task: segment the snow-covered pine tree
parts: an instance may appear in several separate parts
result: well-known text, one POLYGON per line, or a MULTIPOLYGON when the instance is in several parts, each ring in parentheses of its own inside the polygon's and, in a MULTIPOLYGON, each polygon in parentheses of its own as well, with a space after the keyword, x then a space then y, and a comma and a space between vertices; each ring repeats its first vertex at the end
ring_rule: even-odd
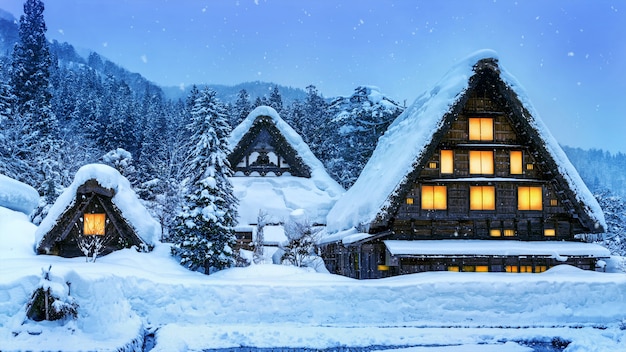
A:
POLYGON ((236 241, 233 228, 236 224, 237 212, 237 201, 233 194, 233 189, 227 177, 232 173, 227 158, 229 151, 227 139, 230 129, 223 106, 213 90, 205 89, 200 94, 191 111, 192 121, 188 127, 192 133, 189 146, 190 160, 186 167, 189 175, 185 197, 182 208, 175 221, 173 238, 172 254, 180 259, 180 264, 192 270, 201 270, 206 274, 235 265, 236 255, 233 251, 236 241))
POLYGON ((47 30, 43 15, 44 5, 41 0, 26 0, 24 7, 24 15, 20 16, 19 35, 19 42, 15 45, 12 57, 11 87, 16 98, 16 109, 11 126, 20 137, 14 144, 15 151, 14 155, 21 160, 26 166, 20 175, 9 175, 36 187, 43 196, 44 204, 37 210, 34 219, 35 223, 46 212, 46 208, 56 199, 60 192, 63 183, 62 179, 63 175, 60 161, 63 148, 58 121, 56 116, 53 112, 51 104, 50 79, 50 69, 52 62, 45 34, 47 30))
POLYGON ((247 116, 252 110, 252 106, 250 100, 250 95, 244 88, 238 92, 237 99, 230 110, 230 123, 233 128, 240 124, 247 116))
POLYGON ((274 87, 271 93, 268 101, 268 105, 276 110, 279 114, 282 112, 283 108, 283 102, 282 97, 278 88, 279 87, 274 87))

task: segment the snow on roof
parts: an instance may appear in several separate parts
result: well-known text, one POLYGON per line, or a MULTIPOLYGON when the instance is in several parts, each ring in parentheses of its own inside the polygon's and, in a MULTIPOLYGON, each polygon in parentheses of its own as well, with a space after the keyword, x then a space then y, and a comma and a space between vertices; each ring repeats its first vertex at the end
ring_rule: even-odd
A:
MULTIPOLYGON (((404 182, 432 140, 434 133, 442 127, 445 116, 468 88, 470 79, 475 74, 474 65, 482 59, 498 59, 498 54, 491 50, 481 50, 469 56, 454 67, 430 90, 424 93, 391 124, 385 133, 379 140, 376 148, 355 184, 343 195, 327 215, 328 234, 350 228, 368 224, 374 220, 380 211, 389 205, 390 198, 404 182)), ((599 205, 578 174, 554 138, 540 119, 521 86, 516 79, 500 66, 502 81, 512 89, 531 116, 525 116, 531 127, 535 129, 546 144, 547 150, 552 154, 564 178, 580 201, 588 206, 590 215, 596 223, 606 227, 603 213, 599 205)))
POLYGON ((264 116, 270 117, 276 127, 311 170, 311 178, 307 178, 284 175, 276 177, 272 176, 260 177, 231 177, 229 181, 233 184, 235 196, 239 199, 239 220, 240 224, 256 223, 257 216, 260 208, 267 211, 270 216, 286 220, 291 211, 301 208, 305 209, 311 221, 318 223, 325 223, 327 213, 337 200, 345 191, 336 181, 329 176, 321 161, 313 154, 308 146, 297 132, 283 120, 273 108, 266 106, 258 106, 232 132, 229 139, 230 146, 234 148, 251 128, 257 117, 264 116))
POLYGON ((490 240, 421 240, 417 241, 385 240, 384 242, 391 255, 421 255, 438 256, 475 255, 508 256, 530 255, 547 256, 558 258, 570 256, 587 256, 603 258, 610 258, 610 251, 606 248, 599 245, 579 242, 553 241, 516 241, 500 240, 496 241, 490 240))
POLYGON ((21 212, 29 216, 37 206, 40 198, 38 192, 32 187, 26 184, 4 175, 0 174, 0 207, 4 207, 13 210, 21 212))
POLYGON ((50 209, 47 215, 43 220, 35 233, 36 244, 39 244, 43 238, 55 225, 60 217, 74 204, 76 197, 77 189, 91 179, 95 179, 102 187, 114 190, 115 194, 112 199, 113 204, 121 211, 121 215, 136 232, 139 237, 147 243, 152 245, 158 242, 161 234, 161 229, 160 225, 149 213, 133 190, 128 180, 115 169, 109 166, 101 164, 90 164, 82 167, 78 170, 71 185, 65 189, 50 209))

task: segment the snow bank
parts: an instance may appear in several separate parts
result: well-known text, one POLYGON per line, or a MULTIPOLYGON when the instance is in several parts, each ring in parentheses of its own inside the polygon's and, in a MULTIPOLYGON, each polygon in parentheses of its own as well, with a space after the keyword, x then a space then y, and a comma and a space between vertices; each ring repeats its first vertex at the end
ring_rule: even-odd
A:
POLYGON ((329 348, 344 346, 411 346, 428 344, 509 347, 505 343, 534 339, 548 342, 556 336, 569 340, 580 351, 601 346, 600 350, 617 350, 626 337, 619 324, 626 318, 626 275, 589 272, 566 266, 555 267, 542 274, 472 273, 423 273, 377 280, 359 281, 340 276, 317 273, 310 269, 273 265, 261 265, 225 270, 209 276, 186 270, 171 257, 168 245, 158 243, 151 253, 141 253, 128 249, 114 252, 95 263, 86 263, 83 258, 66 258, 34 255, 31 250, 34 240, 33 226, 25 218, 11 226, 15 233, 6 231, 6 222, 13 211, 0 210, 0 243, 9 243, 12 250, 0 246, 0 337, 3 351, 20 350, 116 350, 122 346, 133 346, 141 342, 144 327, 156 332, 155 351, 198 350, 221 347, 251 346, 272 348, 283 347, 329 348), (63 325, 55 322, 36 323, 25 320, 25 304, 39 282, 41 269, 52 265, 52 273, 71 283, 71 294, 78 305, 78 318, 63 325))
MULTIPOLYGON (((444 116, 456 103, 468 87, 470 77, 475 74, 473 70, 475 64, 482 59, 499 58, 496 52, 489 50, 482 50, 471 55, 453 68, 430 90, 424 93, 391 124, 386 132, 379 140, 375 150, 356 182, 336 204, 329 213, 327 218, 328 234, 350 228, 368 224, 375 219, 381 209, 385 209, 389 204, 389 197, 394 194, 415 166, 415 162, 420 159, 426 148, 431 142, 434 133, 442 127, 444 116)), ((592 217, 596 222, 607 228, 601 208, 534 109, 523 89, 513 76, 500 66, 501 78, 517 95, 523 105, 532 115, 525 117, 545 142, 548 150, 555 159, 566 181, 579 200, 588 206, 592 217)))
POLYGON ((283 175, 278 177, 231 177, 229 181, 233 184, 235 196, 239 199, 239 224, 251 224, 256 223, 258 213, 260 209, 265 210, 272 217, 279 221, 285 220, 290 212, 299 208, 305 209, 311 218, 310 220, 317 223, 325 223, 327 213, 337 200, 345 191, 336 181, 329 176, 321 162, 313 153, 297 132, 283 120, 273 108, 266 106, 258 106, 232 132, 229 139, 229 143, 232 147, 236 146, 250 129, 258 116, 267 116, 271 118, 274 124, 288 142, 311 170, 311 178, 306 178, 283 175))
POLYGON ((21 212, 28 215, 37 207, 39 200, 39 194, 33 187, 1 174, 0 175, 0 207, 4 207, 13 210, 21 212))
POLYGON ((160 225, 149 213, 133 190, 128 180, 124 177, 115 169, 103 164, 90 164, 82 167, 78 170, 72 183, 59 197, 50 209, 48 214, 42 221, 35 234, 36 245, 38 244, 49 231, 53 228, 57 221, 65 211, 73 205, 76 200, 76 195, 77 189, 91 179, 96 179, 101 186, 115 191, 112 201, 121 212, 121 215, 127 220, 128 224, 134 228, 138 236, 144 240, 148 244, 153 245, 158 242, 161 234, 161 229, 160 225))

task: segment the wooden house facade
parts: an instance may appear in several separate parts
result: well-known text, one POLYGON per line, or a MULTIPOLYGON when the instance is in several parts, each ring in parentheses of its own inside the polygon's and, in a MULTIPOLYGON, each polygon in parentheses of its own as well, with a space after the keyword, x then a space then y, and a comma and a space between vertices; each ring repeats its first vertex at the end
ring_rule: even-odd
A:
POLYGON ((567 263, 583 269, 594 270, 598 259, 607 256, 607 252, 588 244, 577 243, 576 234, 603 232, 604 220, 599 207, 548 132, 527 107, 509 82, 503 79, 496 59, 487 57, 477 60, 465 85, 454 95, 444 113, 438 117, 407 117, 431 119, 434 127, 417 152, 411 166, 384 200, 384 205, 371 217, 357 224, 358 234, 323 243, 324 260, 331 272, 358 278, 375 278, 416 272, 445 270, 458 271, 541 272, 560 263, 567 263), (511 247, 518 247, 519 251, 512 254, 511 247), (490 250, 482 250, 488 243, 490 250), (498 240, 496 248, 490 245, 498 240), (473 249, 469 253, 463 247, 473 249))
POLYGON ((36 235, 38 245, 36 249, 38 254, 50 254, 64 257, 95 256, 105 255, 114 251, 135 246, 139 251, 149 251, 160 234, 160 227, 139 201, 135 193, 131 190, 128 181, 115 170, 105 165, 87 165, 79 170, 73 183, 59 198, 37 230, 36 235))

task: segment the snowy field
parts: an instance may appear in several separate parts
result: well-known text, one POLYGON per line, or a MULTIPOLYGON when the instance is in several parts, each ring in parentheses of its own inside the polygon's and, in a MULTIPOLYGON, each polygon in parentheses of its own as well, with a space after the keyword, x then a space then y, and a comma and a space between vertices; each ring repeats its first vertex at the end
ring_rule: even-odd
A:
MULTIPOLYGON (((114 350, 142 346, 146 330, 154 334, 153 351, 194 351, 245 346, 329 349, 343 347, 387 346, 391 349, 411 351, 533 351, 529 343, 568 342, 567 351, 624 351, 626 346, 626 274, 586 272, 567 266, 558 267, 541 274, 472 273, 424 273, 378 280, 362 281, 290 267, 267 264, 227 270, 208 276, 188 271, 170 258, 168 245, 158 245, 152 253, 138 253, 133 250, 122 250, 87 264, 84 258, 67 259, 50 256, 36 256, 33 251, 35 226, 29 223, 24 214, 0 207, 0 351, 43 350, 114 350), (63 324, 56 322, 35 323, 26 319, 25 305, 40 281, 42 268, 50 267, 53 280, 71 283, 71 294, 78 304, 78 319, 63 324)), ((609 266, 619 259, 614 257, 609 266)))

